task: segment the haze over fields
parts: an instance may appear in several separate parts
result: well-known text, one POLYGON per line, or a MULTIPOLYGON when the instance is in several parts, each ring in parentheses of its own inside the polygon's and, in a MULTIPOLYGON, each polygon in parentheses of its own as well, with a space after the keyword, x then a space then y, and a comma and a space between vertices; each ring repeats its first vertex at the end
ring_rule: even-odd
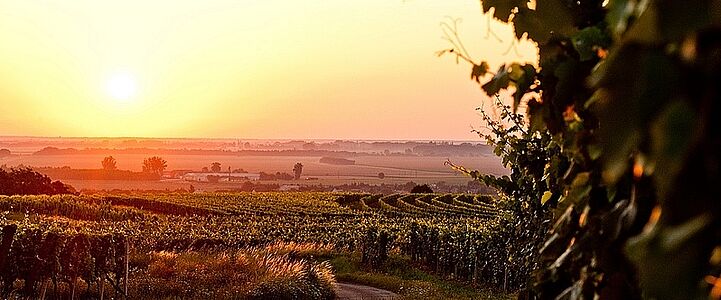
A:
POLYGON ((477 136, 470 132, 471 126, 480 127, 480 119, 474 110, 486 99, 472 81, 457 80, 468 76, 468 67, 454 64, 451 57, 436 58, 435 52, 450 47, 442 37, 441 22, 459 17, 458 28, 472 54, 496 63, 510 60, 536 62, 536 51, 531 42, 512 42, 510 28, 480 14, 478 2, 462 0, 442 1, 304 1, 282 0, 260 1, 168 1, 143 1, 0 1, 0 102, 4 113, 0 121, 0 135, 29 136, 237 137, 248 138, 347 139, 436 139, 477 140, 477 136))

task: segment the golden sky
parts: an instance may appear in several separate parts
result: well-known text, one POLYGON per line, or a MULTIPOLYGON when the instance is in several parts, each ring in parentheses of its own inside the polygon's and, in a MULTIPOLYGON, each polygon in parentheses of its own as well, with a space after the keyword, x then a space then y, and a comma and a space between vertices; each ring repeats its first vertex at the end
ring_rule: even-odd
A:
POLYGON ((531 43, 524 42, 504 56, 512 42, 510 29, 497 24, 490 25, 501 41, 487 34, 488 17, 481 14, 479 2, 470 0, 309 0, 206 0, 202 1, 148 0, 103 1, 93 0, 0 0, 0 135, 182 137, 412 139, 478 139, 469 129, 481 124, 475 109, 485 98, 475 83, 469 80, 470 66, 463 63, 456 65, 451 56, 437 58, 434 52, 449 47, 442 37, 440 23, 448 16, 463 19, 458 28, 469 51, 475 59, 486 58, 495 66, 504 60, 533 61, 537 58, 531 43))

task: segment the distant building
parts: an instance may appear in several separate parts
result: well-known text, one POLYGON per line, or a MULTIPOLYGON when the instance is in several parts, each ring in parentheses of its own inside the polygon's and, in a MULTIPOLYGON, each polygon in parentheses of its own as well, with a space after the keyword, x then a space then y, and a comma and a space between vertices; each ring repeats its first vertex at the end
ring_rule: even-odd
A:
POLYGON ((284 185, 280 187, 279 186, 278 191, 296 191, 300 190, 300 186, 298 185, 284 185))
POLYGON ((188 174, 193 172, 193 170, 174 170, 170 171, 164 171, 163 173, 163 177, 165 178, 182 179, 184 175, 188 174))
POLYGON ((199 182, 206 182, 213 181, 213 177, 217 178, 217 181, 222 182, 234 181, 255 180, 260 180, 260 174, 254 173, 229 173, 217 172, 219 173, 211 172, 189 172, 182 175, 182 179, 186 181, 199 182))

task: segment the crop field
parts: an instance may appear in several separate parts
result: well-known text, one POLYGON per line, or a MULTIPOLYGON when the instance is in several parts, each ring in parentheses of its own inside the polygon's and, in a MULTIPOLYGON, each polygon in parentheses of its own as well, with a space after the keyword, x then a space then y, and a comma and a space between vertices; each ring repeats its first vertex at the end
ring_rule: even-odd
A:
MULTIPOLYGON (((124 276, 117 266, 123 265, 123 248, 130 254, 131 265, 137 264, 135 256, 145 254, 146 268, 138 267, 129 272, 131 292, 142 288, 137 285, 148 277, 148 264, 162 263, 165 256, 156 253, 185 253, 189 251, 222 251, 224 257, 242 252, 247 259, 270 245, 310 245, 342 253, 362 253, 363 261, 371 265, 381 261, 391 252, 404 254, 442 274, 448 274, 471 281, 485 275, 500 272, 482 263, 485 254, 482 250, 490 240, 497 213, 493 197, 461 194, 393 194, 389 195, 312 193, 212 193, 123 196, 84 195, 78 196, 0 196, 0 223, 3 227, 3 240, 13 241, 17 247, 4 250, 0 247, 0 266, 6 256, 11 263, 39 255, 43 257, 54 256, 43 252, 43 245, 59 239, 64 246, 56 247, 57 257, 80 260, 79 264, 96 271, 93 276, 59 267, 47 273, 45 279, 62 278, 73 284, 66 288, 74 291, 76 282, 84 282, 88 293, 99 291, 104 284, 114 284, 117 291, 124 276), (73 247, 74 253, 64 253, 63 247, 73 247), (102 284, 89 288, 99 277, 102 284)), ((1 274, 6 292, 13 281, 23 279, 21 270, 1 274)))
MULTIPOLYGON (((508 172, 502 167, 498 158, 493 156, 461 157, 383 156, 360 156, 351 159, 356 160, 356 165, 335 165, 320 163, 320 157, 286 156, 215 156, 185 155, 167 155, 162 157, 168 162, 168 170, 190 169, 199 170, 204 167, 209 167, 212 162, 220 162, 225 171, 229 165, 232 169, 242 168, 250 172, 291 172, 294 164, 300 161, 304 166, 304 176, 334 176, 375 177, 380 171, 390 176, 446 176, 464 177, 444 165, 445 159, 451 159, 454 163, 491 174, 504 174, 508 172)), ((0 164, 15 166, 20 164, 38 167, 60 167, 67 166, 77 169, 97 169, 101 167, 101 162, 105 155, 20 155, 0 158, 0 164)), ((141 171, 143 159, 150 155, 130 154, 113 155, 117 160, 117 167, 124 170, 141 171)))

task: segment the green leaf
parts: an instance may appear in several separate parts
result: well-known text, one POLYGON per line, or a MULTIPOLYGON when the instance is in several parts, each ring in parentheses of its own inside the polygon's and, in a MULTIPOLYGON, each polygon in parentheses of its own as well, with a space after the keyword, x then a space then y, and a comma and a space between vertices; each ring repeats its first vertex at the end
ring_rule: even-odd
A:
POLYGON ((550 200, 553 195, 553 193, 549 191, 545 191, 541 199, 541 204, 544 205, 549 200, 550 200))
POLYGON ((508 72, 508 68, 503 64, 498 70, 493 78, 488 82, 481 87, 490 96, 497 94, 500 90, 508 87, 510 83, 509 73, 508 72))
POLYGON ((583 172, 577 174, 574 179, 569 188, 567 189, 567 193, 564 200, 569 201, 572 203, 576 203, 580 200, 587 196, 590 192, 592 188, 590 181, 590 172, 583 172))
POLYGON ((620 0, 611 0, 608 6, 608 12, 606 16, 606 20, 610 29, 616 36, 620 36, 628 27, 629 23, 629 19, 633 14, 638 1, 620 0))
POLYGON ((633 261, 638 271, 638 277, 644 292, 650 298, 663 299, 701 299, 709 296, 701 294, 702 290, 698 288, 698 283, 703 277, 708 266, 708 256, 714 245, 708 241, 713 234, 712 219, 710 215, 691 216, 687 222, 673 226, 660 221, 649 231, 632 238, 627 242, 626 251, 628 258, 633 261))
POLYGON ((572 42, 574 47, 578 53, 581 61, 586 61, 597 57, 597 49, 601 47, 605 49, 609 47, 611 42, 610 37, 597 27, 587 27, 576 33, 572 38, 572 42))
POLYGON ((537 1, 535 11, 526 7, 519 7, 519 12, 514 15, 513 21, 517 37, 520 38, 524 33, 528 33, 528 37, 540 44, 544 44, 552 35, 571 37, 576 30, 574 23, 574 16, 563 0, 546 0, 544 1, 537 1))
POLYGON ((554 76, 558 78, 558 82, 555 87, 555 94, 552 101, 558 107, 564 108, 574 103, 574 95, 583 84, 584 80, 583 75, 579 74, 581 72, 579 62, 573 59, 565 59, 558 64, 554 71, 554 76))
POLYGON ((512 72, 510 76, 515 82, 516 90, 513 95, 514 99, 513 111, 516 112, 517 108, 521 101, 523 96, 527 93, 530 88, 535 82, 536 74, 536 70, 534 66, 529 64, 521 65, 514 64, 516 65, 517 75, 512 72))
POLYGON ((480 79, 484 76, 485 76, 488 71, 489 67, 488 63, 484 61, 479 65, 474 64, 472 69, 471 78, 471 79, 476 81, 476 82, 480 83, 480 79))
POLYGON ((571 187, 582 187, 588 184, 590 177, 590 172, 582 172, 577 174, 573 181, 571 185, 571 187))
POLYGON ((674 101, 668 105, 653 124, 651 129, 653 157, 655 161, 655 166, 653 174, 657 184, 658 194, 661 201, 663 201, 678 176, 682 166, 684 165, 688 151, 694 139, 694 134, 697 130, 695 121, 696 117, 696 112, 691 109, 684 101, 674 101))

